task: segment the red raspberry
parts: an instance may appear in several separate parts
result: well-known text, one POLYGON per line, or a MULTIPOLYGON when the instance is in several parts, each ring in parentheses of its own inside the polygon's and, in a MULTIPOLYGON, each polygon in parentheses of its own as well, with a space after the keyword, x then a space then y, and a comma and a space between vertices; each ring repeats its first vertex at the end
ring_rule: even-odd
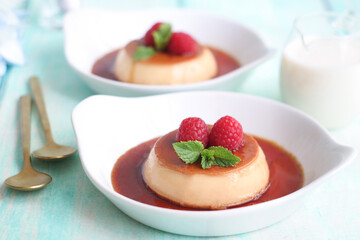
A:
POLYGON ((152 33, 155 31, 157 31, 162 23, 163 22, 159 22, 159 23, 154 24, 146 33, 144 37, 144 41, 146 46, 151 46, 155 47, 154 39, 152 33))
POLYGON ((209 138, 209 142, 210 146, 221 146, 226 148, 231 151, 235 151, 236 150, 240 147, 242 146, 244 137, 243 136, 243 130, 241 125, 237 120, 232 117, 228 116, 223 116, 225 117, 220 118, 214 125, 210 133, 209 138))
POLYGON ((203 143, 204 147, 206 147, 208 142, 208 129, 206 124, 202 119, 195 117, 191 117, 183 120, 180 125, 176 138, 178 142, 183 141, 200 141, 203 143))
POLYGON ((167 47, 167 51, 171 54, 178 55, 182 55, 195 54, 198 46, 196 41, 189 35, 185 33, 179 32, 175 33, 172 33, 172 35, 167 47))

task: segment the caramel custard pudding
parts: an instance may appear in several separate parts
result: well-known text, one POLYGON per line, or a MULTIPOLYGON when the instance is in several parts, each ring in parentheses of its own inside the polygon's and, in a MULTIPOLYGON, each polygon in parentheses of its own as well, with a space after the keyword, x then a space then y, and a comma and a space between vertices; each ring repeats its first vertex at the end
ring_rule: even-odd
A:
POLYGON ((228 168, 216 166, 204 170, 200 164, 186 164, 179 159, 172 147, 172 143, 176 142, 176 130, 162 137, 157 141, 152 149, 146 162, 145 162, 143 175, 145 183, 155 192, 161 197, 182 206, 194 208, 217 209, 223 209, 232 206, 241 204, 258 198, 267 188, 269 183, 269 169, 263 152, 253 137, 245 134, 244 136, 245 146, 233 153, 242 159, 235 167, 228 167, 228 168))
POLYGON ((132 41, 117 55, 113 69, 115 76, 125 82, 141 84, 158 85, 168 85, 192 83, 204 81, 214 77, 217 73, 217 66, 216 61, 211 51, 206 47, 198 46, 196 53, 188 56, 172 55, 162 52, 158 52, 151 59, 135 61, 133 58, 136 48, 142 45, 140 40, 136 41, 132 41))

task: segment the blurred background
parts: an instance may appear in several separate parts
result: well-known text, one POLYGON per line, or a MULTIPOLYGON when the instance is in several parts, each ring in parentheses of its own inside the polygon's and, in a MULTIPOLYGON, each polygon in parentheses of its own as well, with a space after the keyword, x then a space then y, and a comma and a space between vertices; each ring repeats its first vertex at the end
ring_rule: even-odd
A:
MULTIPOLYGON (((153 0, 0 0, 0 176, 6 177, 18 171, 22 166, 20 135, 18 124, 18 96, 29 93, 28 78, 36 74, 43 83, 48 112, 52 125, 56 127, 53 134, 65 144, 76 146, 75 136, 72 128, 70 115, 73 109, 80 101, 91 95, 95 94, 68 65, 64 53, 64 35, 62 29, 62 20, 65 13, 80 8, 99 8, 115 10, 130 10, 164 8, 194 9, 209 12, 235 20, 256 30, 269 46, 277 49, 275 56, 254 70, 252 74, 236 91, 260 96, 281 101, 279 85, 279 78, 281 51, 290 34, 295 17, 313 12, 332 11, 356 15, 360 9, 360 0, 324 0, 153 0)), ((169 234, 155 230, 138 223, 119 211, 91 184, 81 167, 79 157, 75 156, 72 160, 52 164, 36 161, 37 170, 48 172, 55 180, 46 190, 27 194, 16 192, 6 188, 4 184, 0 185, 0 239, 39 239, 122 239, 145 239, 151 235, 151 239, 181 239, 186 237, 169 234)), ((357 158, 354 164, 323 185, 310 197, 307 205, 286 220, 265 229, 247 234, 229 237, 234 239, 359 239, 360 211, 359 199, 360 163, 357 158)), ((341 143, 360 149, 360 119, 342 130, 330 132, 341 143)), ((36 149, 44 143, 39 117, 33 112, 32 121, 32 148, 36 149)))

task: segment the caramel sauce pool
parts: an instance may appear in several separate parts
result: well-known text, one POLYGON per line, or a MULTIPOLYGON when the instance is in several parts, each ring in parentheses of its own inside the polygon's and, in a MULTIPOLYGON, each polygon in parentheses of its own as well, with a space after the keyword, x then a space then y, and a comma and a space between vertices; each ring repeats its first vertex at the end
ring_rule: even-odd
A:
MULTIPOLYGON (((109 79, 118 81, 112 70, 114 64, 118 53, 122 49, 118 49, 107 54, 96 61, 92 69, 92 73, 101 77, 109 79)), ((240 67, 238 61, 228 54, 222 51, 209 47, 214 56, 217 63, 218 71, 217 75, 215 77, 221 76, 234 70, 240 67)))
MULTIPOLYGON (((118 159, 112 171, 111 179, 114 190, 120 194, 137 201, 154 206, 172 209, 185 210, 200 210, 180 206, 162 199, 149 189, 144 182, 142 175, 142 167, 147 158, 150 151, 157 139, 157 138, 141 144, 131 149, 118 159)), ((304 183, 304 176, 302 168, 293 155, 278 145, 270 141, 258 137, 254 137, 262 149, 266 157, 270 172, 270 186, 264 194, 257 199, 239 206, 231 207, 234 208, 242 207, 256 204, 279 198, 300 189, 304 183)))

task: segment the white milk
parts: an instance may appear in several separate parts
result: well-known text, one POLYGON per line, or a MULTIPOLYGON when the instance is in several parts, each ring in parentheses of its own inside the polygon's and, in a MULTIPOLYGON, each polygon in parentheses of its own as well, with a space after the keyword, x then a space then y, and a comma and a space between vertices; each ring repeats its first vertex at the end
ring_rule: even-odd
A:
POLYGON ((283 51, 281 71, 281 90, 284 101, 306 112, 314 117, 328 128, 336 128, 344 126, 354 120, 360 112, 360 43, 353 40, 335 37, 324 38, 325 37, 308 37, 305 39, 306 48, 300 38, 288 44, 283 51))

